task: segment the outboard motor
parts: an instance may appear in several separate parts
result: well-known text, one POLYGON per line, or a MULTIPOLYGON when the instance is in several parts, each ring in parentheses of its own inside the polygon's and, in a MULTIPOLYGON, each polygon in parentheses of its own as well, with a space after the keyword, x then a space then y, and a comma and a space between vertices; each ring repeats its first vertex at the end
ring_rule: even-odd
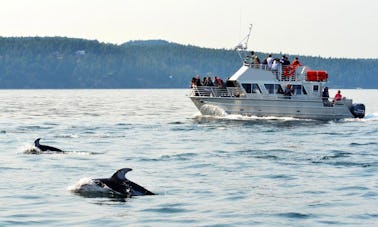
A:
POLYGON ((363 104, 353 104, 351 108, 351 112, 355 118, 363 118, 365 115, 365 105, 363 104))

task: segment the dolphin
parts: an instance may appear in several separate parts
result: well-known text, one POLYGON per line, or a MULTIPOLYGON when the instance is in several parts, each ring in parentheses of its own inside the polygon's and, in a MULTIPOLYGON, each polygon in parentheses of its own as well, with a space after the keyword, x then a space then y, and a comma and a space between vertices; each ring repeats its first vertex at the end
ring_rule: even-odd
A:
POLYGON ((34 146, 40 150, 41 151, 48 151, 61 152, 65 152, 63 151, 62 150, 51 146, 42 145, 38 142, 42 139, 41 138, 37 138, 34 142, 34 146))
POLYGON ((93 179, 93 182, 100 187, 109 189, 119 195, 127 197, 136 196, 151 195, 155 195, 154 193, 135 183, 129 180, 125 176, 127 172, 132 171, 132 169, 130 168, 123 168, 118 170, 109 178, 93 179))

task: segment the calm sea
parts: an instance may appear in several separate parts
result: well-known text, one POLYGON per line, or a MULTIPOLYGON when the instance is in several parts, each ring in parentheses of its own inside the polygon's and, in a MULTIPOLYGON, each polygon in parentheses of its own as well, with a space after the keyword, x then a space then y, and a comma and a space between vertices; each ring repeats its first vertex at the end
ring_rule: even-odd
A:
POLYGON ((2 180, 0 187, 0 226, 256 226, 378 226, 378 90, 342 90, 343 95, 365 104, 367 108, 367 118, 325 122, 279 118, 269 118, 257 119, 252 117, 228 116, 215 118, 201 117, 187 96, 189 90, 0 90, 0 172, 2 180), (127 199, 82 197, 67 190, 83 178, 108 178, 117 170, 125 167, 133 168, 127 177, 159 195, 153 196, 135 197, 127 199), (38 136, 42 138, 41 143, 70 151, 65 154, 48 154, 36 155, 24 153, 38 136))

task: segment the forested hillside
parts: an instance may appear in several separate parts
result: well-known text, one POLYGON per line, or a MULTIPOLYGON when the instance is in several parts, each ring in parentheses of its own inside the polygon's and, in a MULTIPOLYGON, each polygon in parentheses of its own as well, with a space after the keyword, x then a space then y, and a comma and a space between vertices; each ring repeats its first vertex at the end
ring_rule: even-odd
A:
MULTIPOLYGON (((0 38, 0 88, 187 88, 192 77, 197 74, 214 76, 215 75, 225 78, 229 76, 239 68, 241 63, 237 53, 231 50, 202 48, 177 44, 159 40, 145 41, 136 41, 128 42, 122 45, 107 44, 92 40, 75 39, 62 37, 0 38)), ((340 88, 378 88, 378 59, 328 59, 317 57, 309 57, 299 56, 302 63, 313 69, 324 69, 328 71, 330 76, 330 86, 340 88)), ((257 53, 262 60, 268 53, 257 53)), ((274 56, 281 57, 280 53, 274 56)), ((289 55, 291 60, 294 57, 289 55)))

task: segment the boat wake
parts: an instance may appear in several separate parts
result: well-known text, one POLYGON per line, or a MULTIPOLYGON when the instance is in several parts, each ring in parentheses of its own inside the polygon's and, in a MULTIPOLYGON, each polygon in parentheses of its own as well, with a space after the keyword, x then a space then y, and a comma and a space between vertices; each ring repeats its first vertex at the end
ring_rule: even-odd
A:
POLYGON ((371 114, 367 114, 362 120, 373 121, 378 121, 378 113, 369 113, 371 114))
POLYGON ((274 120, 281 121, 315 121, 311 119, 301 119, 292 117, 288 117, 266 116, 245 115, 237 114, 230 114, 226 113, 223 109, 217 106, 208 104, 206 104, 201 107, 200 113, 201 111, 202 115, 196 116, 194 117, 196 118, 213 119, 225 120, 238 121, 250 121, 263 120, 270 121, 268 120, 276 121, 274 120))
POLYGON ((265 116, 249 116, 234 114, 229 114, 225 113, 225 114, 221 116, 207 115, 203 115, 199 114, 194 116, 195 121, 202 123, 212 121, 238 122, 243 123, 241 122, 250 123, 257 123, 261 124, 270 123, 275 123, 292 124, 292 123, 296 125, 308 124, 312 124, 315 122, 319 123, 318 122, 318 121, 311 119, 302 119, 290 117, 265 116))
POLYGON ((255 115, 247 116, 235 114, 230 114, 223 117, 226 119, 233 120, 247 121, 262 120, 266 120, 289 121, 314 121, 312 120, 306 120, 290 117, 286 117, 268 116, 253 116, 255 115))
POLYGON ((344 121, 349 122, 373 122, 378 121, 378 113, 368 113, 370 114, 366 114, 364 118, 354 118, 344 119, 344 121))
MULTIPOLYGON (((238 121, 271 121, 290 122, 294 121, 307 122, 318 122, 317 120, 311 119, 307 119, 291 117, 266 116, 245 115, 235 114, 228 114, 222 109, 216 106, 205 104, 201 109, 201 114, 195 116, 196 119, 208 119, 238 121)), ((365 122, 378 121, 378 113, 369 113, 363 118, 350 118, 339 120, 337 122, 365 122)))

